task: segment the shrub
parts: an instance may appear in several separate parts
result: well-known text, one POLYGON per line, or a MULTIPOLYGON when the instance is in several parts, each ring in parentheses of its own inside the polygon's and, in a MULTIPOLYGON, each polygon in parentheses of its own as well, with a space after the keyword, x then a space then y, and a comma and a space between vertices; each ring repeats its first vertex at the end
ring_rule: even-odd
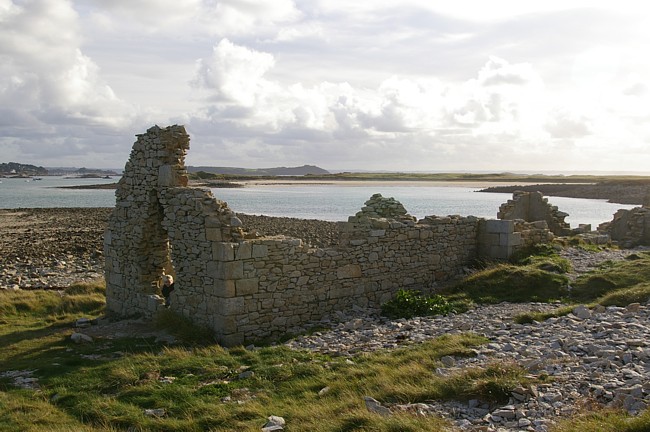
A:
POLYGON ((399 290, 396 294, 394 298, 381 306, 382 315, 392 318, 410 318, 418 316, 445 315, 455 311, 453 305, 448 302, 442 295, 436 295, 426 296, 415 290, 399 290))

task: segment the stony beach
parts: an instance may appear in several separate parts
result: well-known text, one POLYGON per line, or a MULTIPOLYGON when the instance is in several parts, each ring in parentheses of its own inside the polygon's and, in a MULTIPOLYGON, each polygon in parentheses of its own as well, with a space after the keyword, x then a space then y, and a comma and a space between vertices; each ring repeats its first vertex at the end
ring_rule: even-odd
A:
MULTIPOLYGON (((103 236, 111 208, 33 208, 31 209, 0 209, 0 289, 57 289, 67 286, 76 281, 85 281, 103 277, 103 236)), ((238 214, 246 227, 262 235, 284 235, 300 238, 315 247, 321 247, 336 244, 338 237, 336 223, 323 221, 238 214)))
MULTIPOLYGON (((491 342, 476 349, 476 356, 471 358, 443 358, 443 365, 431 373, 446 375, 466 367, 482 367, 496 363, 515 363, 527 368, 531 378, 544 378, 543 383, 515 389, 508 403, 498 406, 489 406, 480 401, 394 405, 376 401, 392 413, 405 410, 422 415, 440 415, 449 419, 462 431, 546 431, 558 420, 598 406, 621 408, 635 415, 650 403, 650 309, 647 304, 633 304, 626 307, 588 308, 578 305, 570 315, 532 324, 515 324, 514 317, 522 312, 551 310, 559 305, 538 303, 505 304, 478 306, 466 313, 442 317, 418 318, 407 320, 389 320, 377 315, 376 311, 360 309, 341 313, 315 324, 330 329, 292 339, 286 344, 293 349, 310 350, 346 357, 353 361, 359 353, 377 350, 394 349, 449 333, 472 332, 486 336, 491 342)), ((0 289, 59 289, 75 281, 102 278, 103 258, 103 234, 110 209, 104 208, 76 209, 24 209, 0 210, 0 289)), ((262 234, 299 236, 315 246, 335 245, 338 236, 335 223, 261 216, 239 215, 246 226, 262 234)), ((567 249, 562 253, 574 263, 574 276, 592 269, 605 260, 622 259, 634 250, 614 250, 595 253, 577 249, 567 249)))

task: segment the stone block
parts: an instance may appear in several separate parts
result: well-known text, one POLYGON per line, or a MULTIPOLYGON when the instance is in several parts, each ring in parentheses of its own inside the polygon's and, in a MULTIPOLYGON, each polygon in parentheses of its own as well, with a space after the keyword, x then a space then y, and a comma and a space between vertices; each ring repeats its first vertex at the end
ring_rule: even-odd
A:
POLYGON ((250 278, 248 279, 240 279, 235 281, 236 291, 236 296, 242 296, 256 294, 259 289, 259 278, 250 278))
POLYGON ((215 296, 225 298, 235 297, 237 292, 236 291, 236 284, 234 280, 230 280, 216 279, 213 285, 213 292, 215 296))
POLYGON ((220 335, 217 339, 220 344, 225 347, 232 347, 240 345, 244 343, 244 335, 241 333, 234 333, 232 334, 228 334, 220 335))
POLYGON ((489 233, 512 233, 514 230, 514 220, 499 220, 491 219, 485 221, 485 231, 489 233))
POLYGON ((240 260, 252 259, 252 244, 249 242, 241 242, 236 246, 235 251, 235 259, 240 260))
POLYGON ((228 280, 243 279, 243 261, 227 261, 229 262, 218 261, 216 267, 216 273, 215 277, 219 279, 228 280))
POLYGON ((222 224, 218 216, 215 215, 205 216, 205 227, 208 228, 221 228, 222 224))
POLYGON ((222 241, 222 237, 221 230, 220 228, 216 228, 212 227, 214 228, 206 228, 205 233, 206 239, 209 241, 222 241))
POLYGON ((252 250, 252 258, 264 258, 268 256, 268 246, 266 245, 262 245, 254 244, 252 250))
POLYGON ((119 287, 123 286, 123 275, 120 273, 111 273, 109 276, 109 283, 112 285, 121 286, 119 287))
POLYGON ((232 316, 245 313, 245 302, 243 297, 236 297, 232 298, 225 298, 218 301, 217 310, 217 314, 225 316, 232 316))
POLYGON ((217 242, 212 245, 213 252, 212 250, 213 259, 219 261, 233 261, 235 258, 235 248, 236 244, 232 243, 221 242, 217 242))
POLYGON ((174 186, 174 176, 173 169, 171 165, 161 165, 158 169, 158 174, 157 183, 159 187, 169 187, 174 186))
POLYGON ((357 278, 362 276, 361 267, 357 264, 350 264, 337 268, 337 278, 342 279, 357 278))

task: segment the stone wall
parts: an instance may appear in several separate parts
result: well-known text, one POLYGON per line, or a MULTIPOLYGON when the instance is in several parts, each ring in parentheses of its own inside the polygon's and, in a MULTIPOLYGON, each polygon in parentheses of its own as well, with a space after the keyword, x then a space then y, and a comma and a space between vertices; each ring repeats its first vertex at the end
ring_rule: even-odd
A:
POLYGON ((601 224, 598 228, 599 232, 609 234, 610 238, 622 247, 629 248, 639 245, 650 245, 650 208, 645 206, 643 207, 637 207, 629 210, 623 209, 619 209, 615 214, 612 221, 601 224))
POLYGON ((542 192, 529 192, 517 191, 513 193, 513 198, 500 206, 497 216, 498 219, 507 220, 515 220, 519 219, 528 222, 545 221, 549 230, 554 234, 558 236, 565 236, 571 233, 570 225, 563 220, 569 215, 558 210, 557 206, 553 206, 548 203, 548 199, 543 197, 542 192))
POLYGON ((477 257, 505 259, 522 243, 522 234, 515 231, 513 221, 487 221, 474 217, 449 216, 445 217, 428 216, 417 222, 396 199, 373 195, 357 214, 338 224, 340 237, 338 245, 325 248, 308 247, 302 240, 283 236, 261 237, 249 232, 226 203, 215 199, 210 191, 187 187, 184 159, 190 139, 182 125, 162 129, 156 126, 138 136, 116 193, 116 206, 111 215, 105 237, 107 309, 118 314, 153 316, 162 306, 156 281, 165 273, 174 275, 176 289, 172 295, 171 310, 213 330, 218 341, 227 346, 251 340, 276 337, 339 311, 356 307, 379 307, 400 289, 411 288, 429 291, 439 282, 453 278, 477 257))

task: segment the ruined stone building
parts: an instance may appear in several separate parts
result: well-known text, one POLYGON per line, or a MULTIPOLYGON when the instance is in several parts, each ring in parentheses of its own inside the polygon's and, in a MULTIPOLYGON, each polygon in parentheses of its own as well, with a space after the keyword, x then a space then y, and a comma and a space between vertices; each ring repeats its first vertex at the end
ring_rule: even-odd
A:
POLYGON ((487 220, 470 216, 428 216, 419 221, 409 215, 398 201, 377 195, 370 198, 358 213, 339 225, 341 238, 337 247, 311 248, 300 239, 283 237, 257 237, 249 233, 225 202, 215 199, 210 191, 188 187, 184 159, 189 147, 189 137, 182 125, 163 128, 155 126, 138 136, 116 191, 116 206, 111 215, 105 237, 107 309, 119 315, 153 316, 162 305, 155 282, 165 273, 174 275, 177 282, 170 310, 213 330, 218 342, 228 346, 289 333, 303 325, 354 306, 378 307, 402 288, 429 290, 437 283, 457 276, 460 270, 479 257, 505 259, 526 243, 553 238, 545 224, 532 225, 514 220, 487 220))

